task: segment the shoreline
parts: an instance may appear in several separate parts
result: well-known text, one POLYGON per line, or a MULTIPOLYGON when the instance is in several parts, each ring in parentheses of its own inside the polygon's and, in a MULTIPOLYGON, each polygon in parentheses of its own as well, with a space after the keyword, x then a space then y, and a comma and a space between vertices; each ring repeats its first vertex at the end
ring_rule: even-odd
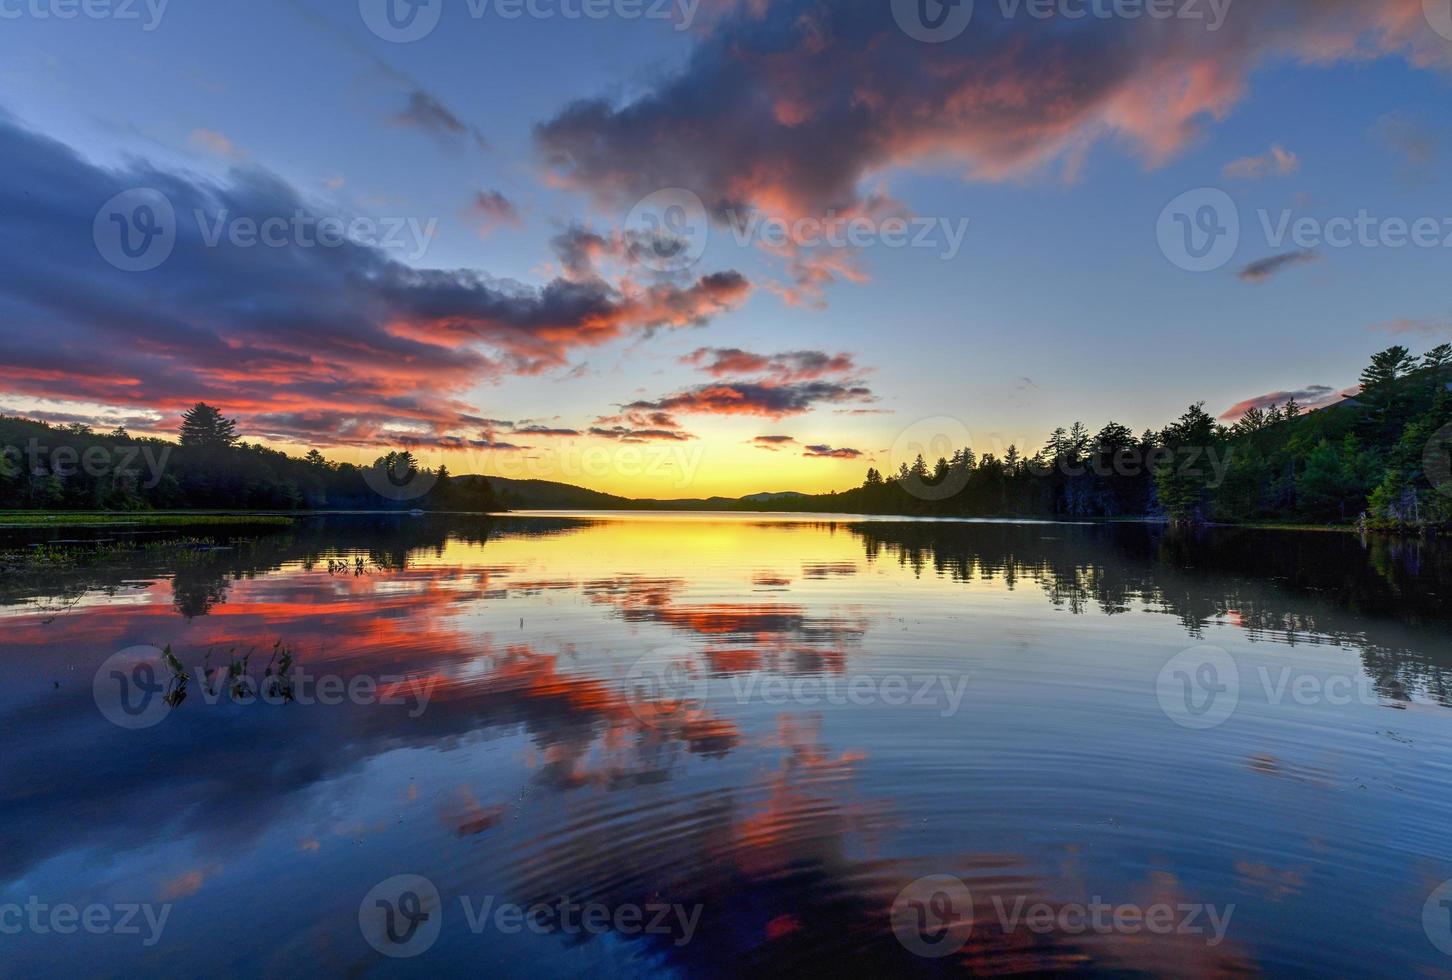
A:
MULTIPOLYGON (((734 516, 787 517, 808 520, 818 519, 910 522, 915 523, 1017 523, 1041 525, 1093 525, 1138 524, 1169 526, 1171 522, 1162 518, 1140 516, 1066 519, 1011 515, 957 516, 733 509, 729 510, 646 508, 540 508, 505 511, 316 510, 300 511, 260 511, 206 510, 117 512, 70 511, 0 511, 0 531, 70 527, 223 526, 286 526, 303 519, 332 516, 389 516, 406 517, 449 516, 542 516, 582 514, 600 517, 619 516, 734 516)), ((1364 530, 1354 524, 1338 525, 1262 522, 1238 523, 1211 521, 1190 526, 1217 529, 1357 533, 1364 530)), ((1420 535, 1427 533, 1411 529, 1403 531, 1367 529, 1379 534, 1420 535)))

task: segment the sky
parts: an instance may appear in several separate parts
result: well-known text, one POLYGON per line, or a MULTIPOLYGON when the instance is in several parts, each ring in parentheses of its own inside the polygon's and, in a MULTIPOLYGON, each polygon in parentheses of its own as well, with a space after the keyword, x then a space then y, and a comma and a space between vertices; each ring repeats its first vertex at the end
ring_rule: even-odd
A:
POLYGON ((1222 417, 1291 397, 1310 407, 1339 399, 1373 352, 1398 342, 1418 353, 1452 337, 1452 201, 1446 169, 1452 130, 1452 2, 1440 0, 770 0, 255 0, 0 0, 0 412, 168 435, 198 399, 223 408, 247 440, 358 463, 405 443, 428 464, 657 498, 844 489, 923 452, 1035 450, 1057 425, 1160 427, 1199 400, 1222 417))

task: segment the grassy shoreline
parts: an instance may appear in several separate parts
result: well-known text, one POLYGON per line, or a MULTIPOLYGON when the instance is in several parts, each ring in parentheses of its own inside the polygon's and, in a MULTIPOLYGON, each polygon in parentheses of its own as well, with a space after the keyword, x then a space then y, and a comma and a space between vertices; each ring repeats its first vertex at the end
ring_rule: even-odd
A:
POLYGON ((203 526, 286 526, 295 522, 295 516, 272 513, 223 512, 80 512, 0 511, 0 529, 26 529, 52 527, 203 526))

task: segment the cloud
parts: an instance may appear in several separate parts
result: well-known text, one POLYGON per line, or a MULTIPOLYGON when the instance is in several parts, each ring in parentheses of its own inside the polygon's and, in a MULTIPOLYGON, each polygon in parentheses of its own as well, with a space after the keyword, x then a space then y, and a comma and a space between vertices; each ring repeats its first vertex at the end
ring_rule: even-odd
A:
POLYGON ((1240 5, 1213 32, 1202 19, 1057 21, 1051 26, 1031 17, 1002 18, 992 5, 980 5, 971 30, 947 44, 919 44, 896 27, 889 4, 839 0, 776 0, 769 5, 737 5, 714 20, 682 67, 627 102, 593 98, 574 102, 535 129, 535 140, 549 179, 625 207, 662 188, 683 187, 698 193, 718 222, 734 209, 790 216, 862 209, 868 180, 908 167, 946 170, 973 181, 1010 181, 1050 173, 1071 181, 1097 143, 1127 146, 1147 167, 1162 165, 1197 139, 1207 124, 1224 118, 1242 101, 1259 66, 1288 59, 1325 65, 1399 54, 1418 67, 1446 66, 1450 60, 1445 44, 1427 29, 1421 0, 1306 0, 1240 5))
POLYGON ((0 151, 10 178, 0 184, 0 263, 8 270, 0 289, 0 393, 91 402, 121 410, 148 409, 162 413, 172 425, 179 411, 202 399, 241 419, 245 435, 329 446, 381 444, 402 433, 423 440, 450 438, 482 428, 482 414, 462 397, 482 381, 565 366, 570 353, 628 336, 701 323, 743 301, 751 285, 736 272, 714 273, 682 285, 552 281, 536 288, 476 271, 414 268, 385 248, 347 240, 331 247, 288 240, 283 247, 239 247, 223 237, 210 245, 194 213, 260 221, 320 213, 279 177, 254 167, 237 169, 222 183, 136 164, 117 170, 101 169, 63 145, 0 118, 0 151), (122 191, 151 187, 165 196, 176 213, 174 250, 162 266, 149 272, 126 273, 105 262, 89 234, 100 206, 122 191))
POLYGON ((781 381, 815 380, 830 375, 856 375, 860 370, 849 353, 832 354, 816 350, 802 350, 769 355, 762 355, 735 348, 708 348, 702 347, 680 358, 682 363, 694 366, 716 377, 731 375, 769 375, 781 381))
POLYGON ((368 65, 380 76, 408 94, 408 106, 390 118, 394 124, 417 128, 432 135, 446 145, 459 145, 471 138, 480 149, 489 149, 488 141, 477 128, 466 124, 436 96, 428 91, 408 73, 397 68, 379 56, 359 38, 358 33, 344 28, 334 19, 318 14, 301 0, 283 0, 284 4, 301 20, 347 54, 368 65))
POLYGON ((797 441, 793 437, 785 435, 762 435, 754 438, 751 442, 759 448, 777 452, 778 447, 789 444, 793 444, 797 441))
POLYGON ((1391 113, 1381 116, 1371 130, 1372 135, 1414 167, 1423 167, 1432 163, 1438 155, 1439 141, 1435 135, 1402 113, 1391 113))
POLYGON ((1252 409, 1267 409, 1294 400, 1304 409, 1314 409, 1327 406, 1355 392, 1354 388, 1339 392, 1331 387, 1324 385, 1311 385, 1299 390, 1289 391, 1276 391, 1242 401, 1232 406, 1220 415, 1221 421, 1232 422, 1237 421, 1252 409))
POLYGON ((593 278, 597 273, 597 263, 604 257, 617 255, 619 251, 616 241, 576 223, 551 238, 551 246, 561 262, 566 277, 575 280, 593 278))
POLYGON ((393 123, 400 126, 417 129, 447 145, 458 145, 470 139, 481 149, 487 149, 489 144, 478 129, 465 123, 434 95, 421 89, 415 89, 408 93, 408 105, 390 118, 393 123))
POLYGON ((510 430, 516 434, 552 437, 572 437, 581 435, 580 430, 568 428, 549 427, 538 425, 529 425, 510 430))
POLYGON ((1270 176, 1288 176, 1297 172, 1300 166, 1299 157, 1294 153, 1274 144, 1266 154, 1256 157, 1244 157, 1227 164, 1223 169, 1223 176, 1228 179, 1260 179, 1270 176))
POLYGON ((638 401, 624 406, 626 411, 666 411, 690 414, 743 415, 777 418, 806 413, 820 405, 873 400, 872 391, 865 386, 824 381, 779 383, 730 381, 701 385, 655 401, 638 401))
POLYGON ((1258 260, 1247 265, 1239 271, 1238 276, 1241 280, 1256 283, 1264 282, 1278 273, 1295 266, 1309 263, 1320 260, 1320 255, 1310 248, 1281 254, 1258 260))
POLYGON ((1371 325, 1370 330, 1395 335, 1414 334, 1431 335, 1452 334, 1452 316, 1441 318, 1426 318, 1420 319, 1398 318, 1371 325))
POLYGON ((82 424, 104 429, 124 428, 148 431, 160 421, 160 417, 154 413, 119 414, 102 409, 91 413, 60 412, 30 407, 22 408, 0 405, 0 416, 15 417, 61 425, 82 424))
POLYGON ((850 459, 858 459, 864 454, 860 451, 852 448, 836 448, 826 445, 814 445, 805 447, 804 457, 815 458, 850 459))
POLYGON ((626 426, 600 427, 589 428, 589 434, 599 437, 633 443, 649 441, 687 441, 694 440, 696 436, 678 429, 639 429, 626 426))
POLYGON ((551 247, 559 260, 565 277, 574 280, 586 280, 602 275, 605 267, 616 267, 631 274, 644 274, 647 278, 670 279, 674 273, 657 271, 659 257, 690 246, 684 238, 660 232, 649 233, 635 230, 600 232, 576 221, 551 238, 551 247))
POLYGON ((517 228, 522 225, 522 218, 515 204, 497 190, 477 191, 466 213, 475 223, 481 237, 486 237, 498 227, 506 225, 517 228))
POLYGON ((238 160, 245 158, 247 154, 239 149, 229 138, 219 132, 203 128, 193 129, 189 137, 189 145, 215 155, 231 159, 238 160))

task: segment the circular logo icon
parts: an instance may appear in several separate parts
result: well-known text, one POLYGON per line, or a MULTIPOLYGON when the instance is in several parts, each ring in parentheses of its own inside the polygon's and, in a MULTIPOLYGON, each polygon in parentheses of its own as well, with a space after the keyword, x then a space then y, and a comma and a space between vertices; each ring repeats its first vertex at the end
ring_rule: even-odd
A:
POLYGON ((136 188, 119 193, 108 200, 98 211, 93 223, 93 240, 99 253, 108 263, 124 272, 145 272, 157 268, 170 257, 177 241, 177 219, 172 203, 162 192, 149 188, 136 188))
POLYGON ((957 877, 949 875, 933 875, 917 879, 904 888, 894 900, 891 911, 892 929, 900 943, 911 952, 921 957, 933 959, 949 956, 959 951, 969 939, 973 925, 973 900, 967 886, 957 877))
POLYGON ((1157 683, 1157 695, 1161 709, 1176 724, 1189 729, 1202 730, 1215 727, 1227 721, 1237 707, 1240 695, 1240 678, 1238 666, 1232 656, 1221 648, 1205 645, 1185 650, 1169 660, 1160 671, 1157 683))
POLYGON ((1431 485, 1444 494, 1452 494, 1452 423, 1439 429, 1428 443, 1424 451, 1423 464, 1424 472, 1431 485))
POLYGON ((1423 0, 1425 16, 1432 29, 1447 40, 1452 41, 1452 0, 1423 0))
POLYGON ((432 33, 439 23, 442 14, 443 0, 359 0, 359 10, 363 20, 371 32, 383 40, 394 43, 408 43, 420 40, 432 33))
POLYGON ((438 483, 437 470, 425 467, 410 451, 388 452, 388 454, 360 467, 365 484, 378 495, 386 499, 399 502, 419 499, 428 495, 438 483))
POLYGON ((957 495, 967 485, 969 473, 968 469, 951 467, 941 478, 935 471, 937 459, 949 459, 960 451, 971 448, 971 435, 963 421, 949 417, 934 417, 917 421, 899 434, 891 447, 886 477, 896 479, 904 491, 919 499, 933 501, 948 499, 957 495), (919 457, 926 468, 926 476, 916 468, 919 457), (902 467, 907 467, 907 477, 902 476, 902 467))
POLYGON ((1443 883, 1433 891, 1424 904, 1422 918, 1424 931, 1428 938, 1437 949, 1448 956, 1452 956, 1452 879, 1443 883))
POLYGON ((1240 240, 1241 226, 1239 211, 1229 194, 1215 188, 1200 188, 1178 196, 1163 209, 1158 220, 1157 233, 1160 250, 1176 266, 1189 272, 1209 272, 1223 267, 1234 257, 1240 240))
POLYGON ((952 40, 962 35, 971 22, 974 12, 974 0, 891 0, 892 13, 901 30, 915 40, 926 43, 940 43, 952 40))
POLYGON ((683 647, 672 647, 645 654, 632 664, 625 677, 625 696, 630 709, 640 721, 653 728, 674 728, 702 717, 708 695, 708 678, 698 666, 690 649, 683 647))
POLYGON ((172 703, 169 697, 176 684, 181 682, 167 664, 163 651, 153 646, 129 647, 108 657, 100 666, 93 677, 93 698, 102 715, 118 727, 133 730, 150 728, 164 720, 170 712, 172 703))
POLYGON ((366 941, 377 951, 392 958, 412 958, 427 952, 437 940, 442 928, 442 899, 436 886, 427 878, 412 873, 392 877, 378 884, 367 893, 360 906, 358 915, 360 929, 366 941))
POLYGON ((680 272, 696 264, 704 256, 710 237, 709 217, 701 198, 692 191, 681 188, 669 188, 651 193, 635 205, 626 216, 624 229, 630 255, 633 261, 649 269, 665 273, 680 272))

